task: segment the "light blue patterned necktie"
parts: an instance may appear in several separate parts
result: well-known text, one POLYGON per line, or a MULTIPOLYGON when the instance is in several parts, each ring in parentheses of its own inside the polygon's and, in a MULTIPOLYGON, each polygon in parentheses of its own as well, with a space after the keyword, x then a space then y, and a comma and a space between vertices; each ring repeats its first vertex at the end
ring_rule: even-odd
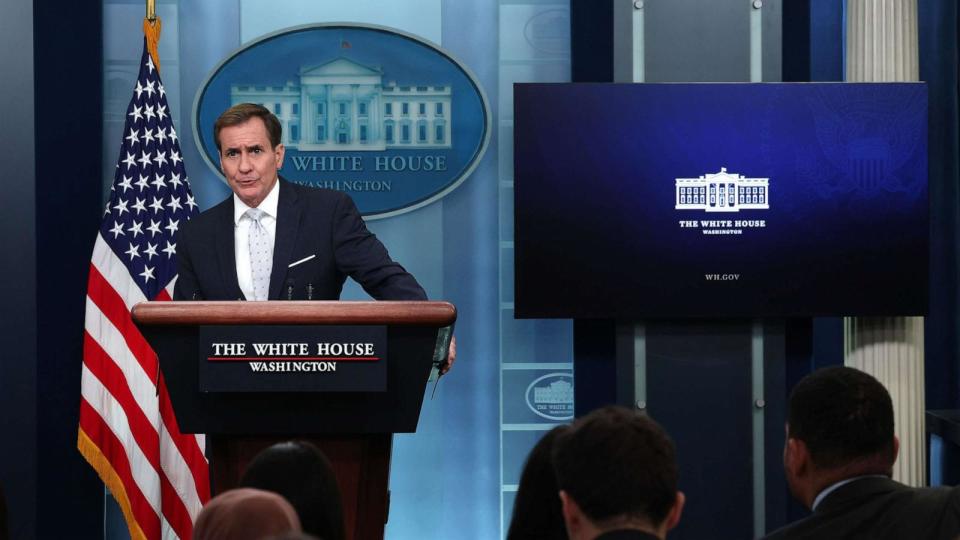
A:
POLYGON ((257 208, 250 208, 244 213, 250 220, 248 236, 248 240, 254 296, 254 300, 260 301, 268 299, 270 278, 272 269, 272 250, 268 233, 260 221, 265 212, 257 208))

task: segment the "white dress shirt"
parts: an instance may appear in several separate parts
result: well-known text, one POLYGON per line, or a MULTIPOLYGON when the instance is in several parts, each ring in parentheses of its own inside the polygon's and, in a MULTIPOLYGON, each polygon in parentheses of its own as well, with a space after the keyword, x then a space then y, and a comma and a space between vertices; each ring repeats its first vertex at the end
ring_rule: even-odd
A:
MULTIPOLYGON (((255 300, 254 292, 248 238, 251 219, 244 214, 250 208, 234 193, 235 253, 236 267, 239 286, 244 295, 246 300, 255 300)), ((277 181, 267 196, 258 207, 264 214, 260 220, 261 224, 268 233, 271 254, 275 244, 277 212, 279 195, 279 181, 277 181)))

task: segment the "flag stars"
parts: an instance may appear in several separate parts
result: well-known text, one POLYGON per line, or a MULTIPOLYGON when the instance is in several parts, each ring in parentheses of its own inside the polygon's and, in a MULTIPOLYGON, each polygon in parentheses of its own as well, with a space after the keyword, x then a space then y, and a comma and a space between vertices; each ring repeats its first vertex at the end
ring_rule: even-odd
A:
POLYGON ((133 111, 127 114, 133 117, 133 122, 135 123, 143 119, 142 108, 138 106, 134 105, 133 111))
POLYGON ((125 138, 130 146, 137 144, 139 144, 139 140, 138 131, 130 127, 130 134, 125 138))
POLYGON ((130 242, 128 251, 123 252, 129 255, 131 261, 136 257, 140 257, 139 250, 139 246, 134 244, 130 242))
POLYGON ((114 239, 118 238, 119 235, 125 235, 122 224, 118 222, 115 221, 115 226, 108 231, 114 234, 114 239))
POLYGON ((154 275, 153 275, 155 267, 150 267, 145 265, 144 271, 139 274, 138 275, 144 278, 145 283, 149 283, 150 279, 156 279, 154 275))
POLYGON ((199 206, 189 190, 183 154, 176 131, 172 125, 173 113, 166 99, 166 90, 159 79, 158 66, 145 51, 126 114, 123 130, 120 134, 119 160, 114 161, 115 169, 100 228, 101 241, 105 238, 115 252, 115 258, 145 295, 152 296, 175 276, 176 240, 180 223, 199 211, 199 206))
POLYGON ((144 151, 142 152, 141 153, 141 157, 136 161, 140 162, 142 167, 146 167, 150 165, 151 163, 151 159, 148 153, 144 151))

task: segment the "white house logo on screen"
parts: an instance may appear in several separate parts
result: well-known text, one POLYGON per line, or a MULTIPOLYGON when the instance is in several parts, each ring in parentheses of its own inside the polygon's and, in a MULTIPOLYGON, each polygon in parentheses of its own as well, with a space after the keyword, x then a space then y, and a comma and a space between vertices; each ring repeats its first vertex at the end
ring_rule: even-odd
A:
POLYGON ((699 210, 707 212, 738 212, 742 210, 769 210, 769 178, 747 178, 741 175, 727 172, 727 168, 721 168, 720 172, 703 175, 697 178, 676 178, 675 183, 676 198, 675 203, 675 210, 699 210))
POLYGON ((531 382, 526 391, 526 402, 531 411, 539 416, 549 420, 563 421, 570 420, 574 417, 573 375, 569 373, 552 373, 540 377, 531 382))

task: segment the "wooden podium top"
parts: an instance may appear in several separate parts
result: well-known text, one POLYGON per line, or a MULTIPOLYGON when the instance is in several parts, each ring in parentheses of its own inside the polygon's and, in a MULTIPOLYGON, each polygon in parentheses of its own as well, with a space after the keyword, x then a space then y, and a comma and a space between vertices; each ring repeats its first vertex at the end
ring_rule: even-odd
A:
POLYGON ((300 325, 305 324, 338 325, 434 326, 443 327, 452 325, 457 317, 456 308, 448 302, 436 301, 209 301, 161 301, 138 303, 132 310, 133 320, 139 325, 153 326, 202 325, 300 325))

